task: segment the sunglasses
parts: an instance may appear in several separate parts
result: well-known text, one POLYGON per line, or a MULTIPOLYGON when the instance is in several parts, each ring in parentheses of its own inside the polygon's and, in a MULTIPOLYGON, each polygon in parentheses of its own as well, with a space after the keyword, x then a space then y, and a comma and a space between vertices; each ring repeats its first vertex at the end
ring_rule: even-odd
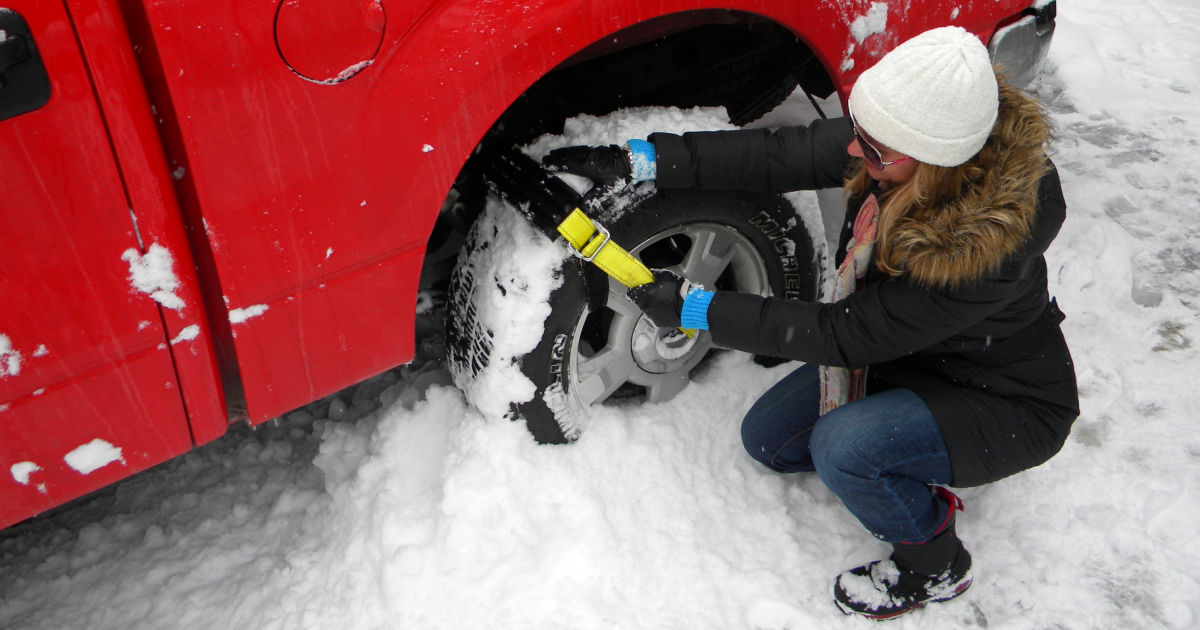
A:
POLYGON ((868 165, 877 170, 881 170, 891 165, 908 161, 915 159, 911 157, 902 157, 898 159, 890 161, 884 161, 880 152, 865 135, 861 131, 853 117, 854 116, 850 116, 854 135, 859 145, 864 158, 868 165))

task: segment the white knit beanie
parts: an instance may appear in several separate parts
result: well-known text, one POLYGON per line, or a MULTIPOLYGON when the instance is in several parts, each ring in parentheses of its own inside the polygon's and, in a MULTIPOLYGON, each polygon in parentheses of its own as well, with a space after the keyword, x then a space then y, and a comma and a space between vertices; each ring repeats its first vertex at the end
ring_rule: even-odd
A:
POLYGON ((984 145, 996 121, 999 103, 997 83, 988 52, 977 37, 960 27, 942 27, 927 31, 904 42, 862 73, 853 87, 848 101, 851 115, 862 130, 878 143, 919 161, 942 166, 956 166, 972 158, 984 145))

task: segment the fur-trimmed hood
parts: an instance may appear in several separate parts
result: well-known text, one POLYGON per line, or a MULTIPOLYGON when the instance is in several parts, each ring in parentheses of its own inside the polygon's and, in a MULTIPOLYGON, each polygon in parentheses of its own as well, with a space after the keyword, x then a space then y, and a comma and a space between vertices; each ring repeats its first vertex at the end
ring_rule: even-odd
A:
POLYGON ((978 279, 995 270, 1029 240, 1038 211, 1038 192, 1040 179, 1052 168, 1044 151, 1052 131, 1045 114, 1035 100, 1001 81, 999 115, 992 132, 981 152, 962 166, 944 169, 949 182, 960 182, 956 191, 931 200, 895 224, 890 235, 897 262, 913 282, 931 288, 954 288, 978 279))

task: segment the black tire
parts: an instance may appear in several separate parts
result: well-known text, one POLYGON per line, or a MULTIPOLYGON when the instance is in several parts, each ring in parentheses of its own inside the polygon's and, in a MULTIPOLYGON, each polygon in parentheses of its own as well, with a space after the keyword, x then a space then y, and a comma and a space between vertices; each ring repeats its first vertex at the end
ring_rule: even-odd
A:
MULTIPOLYGON (((583 261, 567 256, 558 270, 563 283, 549 295, 550 313, 537 346, 516 360, 536 391, 531 399, 511 403, 510 417, 523 418, 534 437, 542 443, 563 443, 577 438, 582 427, 582 413, 588 404, 640 396, 652 401, 668 400, 687 384, 688 375, 715 348, 706 330, 689 340, 676 331, 656 329, 625 296, 625 287, 602 275, 600 291, 607 293, 607 303, 602 308, 590 309, 588 281, 596 282, 596 273, 586 273, 583 261)), ((672 269, 705 287, 813 300, 818 296, 820 270, 811 238, 791 203, 779 196, 715 191, 656 191, 648 183, 619 193, 629 198, 609 205, 620 210, 592 215, 611 231, 612 239, 636 255, 649 267, 672 269)), ((491 293, 504 290, 513 280, 499 277, 480 263, 497 233, 494 224, 472 230, 451 279, 451 297, 447 315, 447 352, 454 379, 471 399, 472 381, 492 363, 511 359, 492 355, 496 332, 483 323, 474 305, 488 302, 491 293)))

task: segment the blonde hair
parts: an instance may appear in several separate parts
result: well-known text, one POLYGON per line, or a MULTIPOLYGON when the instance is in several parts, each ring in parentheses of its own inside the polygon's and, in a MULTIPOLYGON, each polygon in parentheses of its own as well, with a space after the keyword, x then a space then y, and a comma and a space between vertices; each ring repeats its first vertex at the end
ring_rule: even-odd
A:
MULTIPOLYGON (((944 167, 920 162, 911 178, 900 184, 883 183, 876 194, 880 207, 875 248, 875 263, 880 270, 891 276, 903 275, 907 267, 907 254, 917 243, 912 242, 912 231, 898 229, 916 223, 935 224, 942 200, 958 197, 969 181, 977 179, 982 169, 977 165, 978 156, 964 164, 954 167, 944 167), (908 238, 896 238, 899 232, 908 238)), ((866 164, 861 161, 844 185, 850 196, 866 196, 874 184, 867 172, 866 164)))
MULTIPOLYGON (((950 167, 919 163, 912 177, 901 183, 875 182, 869 177, 866 166, 861 160, 844 182, 848 197, 864 197, 873 191, 880 205, 874 263, 883 272, 895 278, 918 266, 923 284, 934 286, 955 285, 960 278, 945 261, 934 262, 931 257, 969 258, 980 253, 975 250, 1000 241, 1023 240, 1032 222, 1033 212, 1003 212, 1005 207, 1036 205, 1037 180, 1049 169, 1041 149, 1049 137, 1049 128, 1039 104, 1009 85, 998 75, 1001 117, 980 152, 961 165, 950 167), (962 233, 963 200, 974 199, 978 209, 991 208, 986 217, 992 228, 987 234, 962 233), (1015 176, 1020 185, 998 183, 997 179, 1011 179, 1015 176), (1013 163, 1021 163, 1021 169, 1012 169, 1013 163)), ((989 267, 999 263, 1000 257, 985 256, 989 267)))

